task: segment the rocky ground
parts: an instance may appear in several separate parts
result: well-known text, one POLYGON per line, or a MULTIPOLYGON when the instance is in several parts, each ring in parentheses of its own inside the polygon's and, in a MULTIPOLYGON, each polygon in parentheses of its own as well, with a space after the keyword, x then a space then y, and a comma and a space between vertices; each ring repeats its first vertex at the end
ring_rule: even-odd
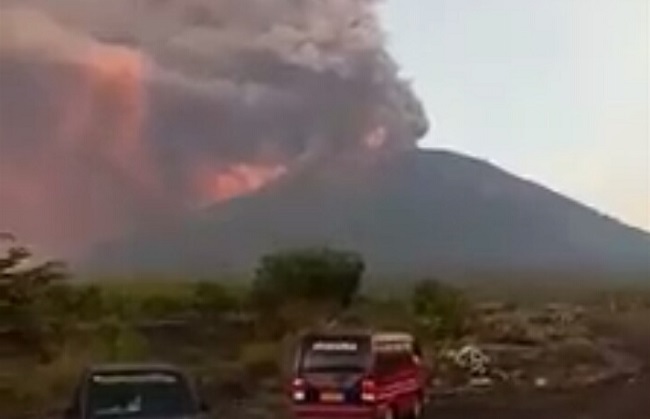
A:
POLYGON ((638 369, 595 384, 566 391, 553 391, 518 394, 514 393, 498 395, 493 394, 481 396, 440 399, 433 403, 427 415, 430 419, 470 419, 474 418, 491 419, 650 419, 650 326, 650 316, 645 312, 626 316, 617 322, 620 327, 618 336, 626 349, 642 363, 638 369))
POLYGON ((648 397, 648 390, 650 386, 650 379, 646 376, 632 381, 618 381, 596 387, 567 394, 543 395, 529 395, 524 397, 488 398, 473 400, 458 400, 451 402, 444 402, 434 403, 425 417, 433 419, 470 419, 474 418, 489 419, 626 419, 647 419, 650 415, 650 401, 648 397))

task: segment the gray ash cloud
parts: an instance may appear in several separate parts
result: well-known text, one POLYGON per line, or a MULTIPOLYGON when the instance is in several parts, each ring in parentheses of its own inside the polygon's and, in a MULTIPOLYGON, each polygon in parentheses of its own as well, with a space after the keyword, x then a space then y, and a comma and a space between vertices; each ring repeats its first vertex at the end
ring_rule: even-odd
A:
POLYGON ((210 167, 216 174, 238 164, 282 165, 288 169, 306 156, 322 163, 348 153, 364 153, 364 138, 379 126, 385 131, 385 149, 411 149, 429 128, 421 106, 408 84, 398 77, 398 68, 385 50, 384 38, 375 13, 375 0, 67 0, 0 0, 0 191, 6 227, 49 245, 73 241, 62 247, 80 247, 111 232, 130 229, 148 219, 186 211, 197 198, 197 167, 210 167), (84 221, 75 235, 67 233, 74 212, 84 221), (49 224, 44 219, 61 228, 45 230, 33 226, 49 224), (53 202, 50 212, 38 208, 45 202, 53 202), (95 228, 109 219, 110 228, 95 228))

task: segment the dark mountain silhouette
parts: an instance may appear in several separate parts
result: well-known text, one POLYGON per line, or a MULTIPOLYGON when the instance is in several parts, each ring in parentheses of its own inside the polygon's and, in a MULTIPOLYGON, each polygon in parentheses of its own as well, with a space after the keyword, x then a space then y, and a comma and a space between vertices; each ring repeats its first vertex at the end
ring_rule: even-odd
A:
POLYGON ((371 271, 377 274, 433 274, 443 271, 538 271, 596 273, 650 273, 650 235, 621 223, 549 190, 511 175, 485 162, 444 151, 417 151, 383 157, 374 162, 348 162, 323 170, 312 170, 286 178, 256 194, 213 207, 176 225, 99 247, 90 258, 88 266, 95 270, 125 273, 155 272, 209 275, 218 273, 250 271, 260 255, 273 250, 306 246, 328 246, 357 250, 363 254, 371 271))

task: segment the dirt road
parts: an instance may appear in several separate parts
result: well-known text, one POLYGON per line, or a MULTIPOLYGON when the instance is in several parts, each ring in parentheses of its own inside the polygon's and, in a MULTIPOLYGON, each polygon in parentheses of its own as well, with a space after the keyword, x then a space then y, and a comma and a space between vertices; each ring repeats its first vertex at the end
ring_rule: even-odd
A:
POLYGON ((429 419, 650 419, 650 316, 643 312, 642 317, 622 319, 617 327, 630 352, 636 354, 645 364, 644 370, 636 377, 625 377, 610 383, 572 393, 522 396, 504 396, 500 398, 491 397, 482 399, 447 401, 438 401, 433 404, 425 417, 429 419))
POLYGON ((434 403, 425 417, 429 419, 609 419, 650 419, 650 376, 631 382, 623 380, 600 387, 578 393, 554 395, 507 398, 496 400, 492 398, 484 400, 445 402, 434 403))

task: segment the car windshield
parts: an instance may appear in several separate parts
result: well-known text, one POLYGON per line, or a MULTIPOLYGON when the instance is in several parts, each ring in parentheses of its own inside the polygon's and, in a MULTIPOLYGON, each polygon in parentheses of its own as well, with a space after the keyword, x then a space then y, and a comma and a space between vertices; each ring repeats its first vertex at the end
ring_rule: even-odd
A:
POLYGON ((363 372, 368 368, 370 358, 369 349, 361 340, 345 340, 337 340, 321 341, 315 340, 307 343, 304 347, 300 365, 301 371, 309 373, 322 372, 363 372))
POLYGON ((142 419, 183 416, 196 414, 197 410, 189 389, 184 379, 178 375, 169 373, 124 374, 113 373, 109 374, 96 374, 91 377, 88 395, 88 419, 142 419))

